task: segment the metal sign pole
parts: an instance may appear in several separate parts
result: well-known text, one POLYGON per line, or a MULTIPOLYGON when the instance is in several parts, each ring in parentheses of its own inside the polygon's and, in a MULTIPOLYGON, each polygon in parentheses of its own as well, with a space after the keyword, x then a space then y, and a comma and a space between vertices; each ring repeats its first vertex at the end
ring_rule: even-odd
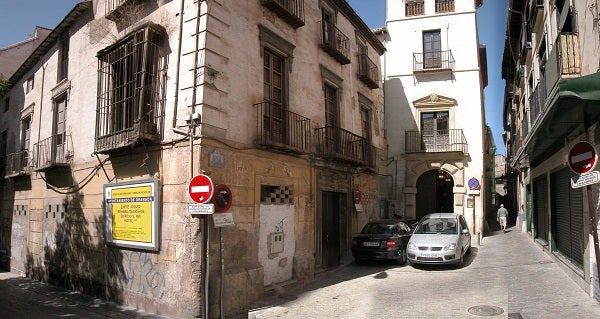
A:
POLYGON ((594 245, 594 249, 597 269, 597 279, 600 287, 600 248, 599 244, 597 227, 596 216, 596 212, 593 203, 591 185, 586 186, 587 193, 589 214, 594 245))

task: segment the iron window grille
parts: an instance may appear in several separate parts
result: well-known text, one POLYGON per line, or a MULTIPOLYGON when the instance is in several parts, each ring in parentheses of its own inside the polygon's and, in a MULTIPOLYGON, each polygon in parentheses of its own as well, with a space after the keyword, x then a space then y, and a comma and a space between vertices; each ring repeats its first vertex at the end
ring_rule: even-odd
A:
POLYGON ((163 112, 166 71, 166 60, 161 55, 160 47, 165 32, 163 28, 154 24, 149 24, 134 31, 118 42, 98 53, 98 87, 95 153, 105 153, 125 147, 132 146, 141 140, 156 141, 159 136, 159 130, 163 112))

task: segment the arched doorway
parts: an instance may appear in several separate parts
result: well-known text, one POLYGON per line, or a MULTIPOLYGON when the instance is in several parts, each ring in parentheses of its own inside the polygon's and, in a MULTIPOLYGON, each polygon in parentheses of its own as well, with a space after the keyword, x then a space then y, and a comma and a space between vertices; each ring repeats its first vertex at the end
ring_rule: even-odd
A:
POLYGON ((416 201, 416 218, 419 219, 423 216, 430 213, 450 212, 454 212, 454 201, 453 190, 454 182, 450 174, 443 170, 429 170, 421 175, 418 179, 416 184, 417 188, 416 201))

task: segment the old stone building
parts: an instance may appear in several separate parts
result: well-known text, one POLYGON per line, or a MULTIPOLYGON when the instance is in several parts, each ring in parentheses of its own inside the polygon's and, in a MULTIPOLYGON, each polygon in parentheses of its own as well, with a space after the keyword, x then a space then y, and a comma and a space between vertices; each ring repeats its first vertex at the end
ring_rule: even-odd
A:
POLYGON ((597 232, 598 210, 598 172, 594 170, 596 158, 595 151, 600 143, 600 93, 598 84, 600 80, 600 46, 598 1, 568 0, 516 0, 509 3, 502 71, 505 81, 504 113, 505 140, 507 152, 507 186, 508 210, 519 212, 520 222, 533 240, 556 261, 583 290, 600 300, 600 288, 598 274, 600 255, 597 232), (570 152, 577 144, 591 147, 582 151, 570 152))
POLYGON ((489 143, 485 119, 483 90, 487 84, 486 48, 479 43, 477 27, 476 12, 482 1, 425 0, 387 0, 386 26, 376 32, 387 49, 382 62, 384 72, 387 138, 389 142, 389 157, 388 172, 392 177, 388 182, 389 198, 394 199, 397 214, 418 219, 427 213, 448 212, 463 214, 473 234, 484 233, 485 222, 484 213, 491 194, 488 183, 487 168, 493 157, 493 149, 489 143))
POLYGON ((15 272, 123 303, 144 310, 176 317, 215 317, 243 312, 272 285, 311 281, 316 272, 335 267, 349 255, 351 236, 367 221, 382 216, 379 191, 381 162, 385 151, 383 99, 379 58, 385 49, 345 0, 304 1, 144 0, 95 0, 78 3, 10 78, 12 84, 0 123, 6 171, 1 184, 2 249, 8 257, 5 265, 15 272), (217 210, 213 217, 189 196, 212 188, 213 199, 199 198, 217 210), (189 181, 198 174, 210 178, 212 187, 193 188, 189 181))

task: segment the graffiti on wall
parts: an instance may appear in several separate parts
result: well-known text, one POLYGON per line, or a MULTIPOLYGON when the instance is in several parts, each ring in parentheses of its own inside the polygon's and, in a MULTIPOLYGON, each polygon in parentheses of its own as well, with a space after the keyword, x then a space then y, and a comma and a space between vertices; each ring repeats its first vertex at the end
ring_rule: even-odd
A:
POLYGON ((109 250, 109 262, 113 268, 119 266, 112 264, 121 259, 122 271, 126 289, 132 292, 154 299, 161 299, 165 293, 165 277, 158 265, 153 262, 152 258, 153 254, 143 252, 119 250, 109 250), (122 259, 117 257, 117 255, 122 255, 122 259))

